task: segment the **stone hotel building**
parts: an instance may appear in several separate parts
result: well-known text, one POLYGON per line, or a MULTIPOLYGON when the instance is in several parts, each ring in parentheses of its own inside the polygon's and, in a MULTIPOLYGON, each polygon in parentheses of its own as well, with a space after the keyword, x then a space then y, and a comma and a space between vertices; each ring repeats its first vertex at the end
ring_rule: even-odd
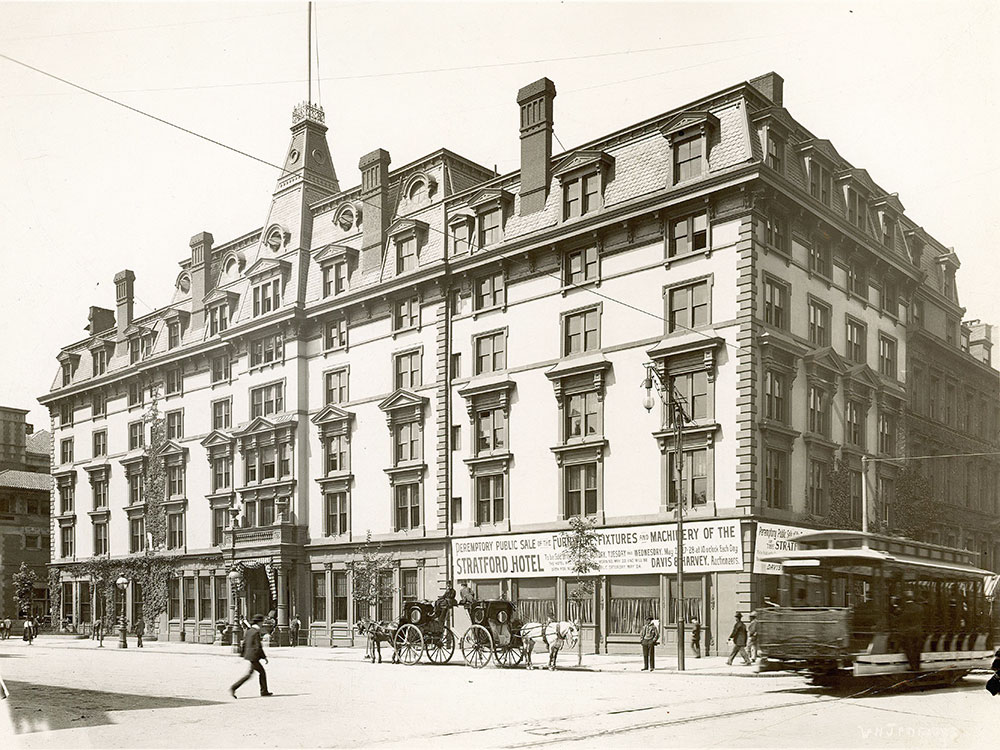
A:
MULTIPOLYGON (((856 476, 853 513, 860 516, 861 458, 902 455, 910 422, 937 418, 945 400, 911 418, 914 339, 928 377, 967 371, 973 443, 997 448, 997 389, 986 330, 963 325, 954 279, 957 257, 907 216, 900 201, 784 109, 782 78, 772 72, 553 155, 555 85, 545 78, 519 90, 521 169, 503 175, 443 148, 395 169, 383 148, 360 158, 361 184, 344 190, 338 180, 321 109, 306 103, 295 108, 284 165, 262 226, 219 244, 207 230, 195 234, 181 261, 172 299, 148 316, 133 315, 135 277, 128 269, 115 276, 116 310, 92 307, 86 337, 61 349, 57 378, 41 401, 51 409, 54 438, 52 560, 60 575, 62 616, 85 621, 89 584, 78 563, 99 554, 117 558, 142 553, 148 544, 143 476, 155 466, 164 471, 165 534, 157 554, 174 556, 159 637, 210 642, 216 621, 231 621, 235 601, 226 576, 234 562, 243 569, 242 612, 276 612, 280 640, 296 611, 309 645, 348 645, 358 616, 393 617, 405 598, 436 598, 448 579, 471 579, 480 596, 515 599, 525 618, 581 616, 588 649, 612 650, 633 644, 646 612, 660 617, 670 649, 677 611, 699 619, 723 648, 734 611, 745 612, 776 592, 777 575, 757 559, 779 535, 827 525, 830 471, 837 460, 856 476), (572 581, 555 556, 555 537, 580 513, 598 519, 607 549, 591 601, 571 602, 572 581), (374 611, 354 603, 351 565, 368 533, 393 559, 374 611), (683 592, 674 587, 673 530, 678 497, 684 500, 689 555, 683 592), (662 399, 644 409, 647 367, 661 396, 676 388, 690 417, 680 439, 662 399), (148 413, 153 402, 165 421, 166 440, 151 452, 148 413), (674 466, 680 452, 684 479, 678 487, 674 466)), ((996 566, 997 462, 984 457, 974 470, 975 505, 962 493, 948 499, 963 510, 942 518, 935 538, 983 551, 983 565, 996 566)), ((873 463, 867 475, 872 513, 891 519, 895 464, 873 463)), ((927 429, 920 449, 946 449, 944 432, 927 429)), ((144 594, 133 582, 126 601, 135 613, 144 594)))

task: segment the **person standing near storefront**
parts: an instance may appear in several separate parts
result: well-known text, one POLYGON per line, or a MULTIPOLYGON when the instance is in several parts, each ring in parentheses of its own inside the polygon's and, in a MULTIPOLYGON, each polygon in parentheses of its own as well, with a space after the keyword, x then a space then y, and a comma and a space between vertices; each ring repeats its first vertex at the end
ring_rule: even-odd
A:
POLYGON ((749 615, 749 621, 747 625, 748 649, 751 661, 756 661, 759 655, 757 632, 758 625, 755 614, 752 611, 749 615))
POLYGON ((655 647, 658 643, 659 635, 658 629, 654 621, 652 616, 648 616, 645 624, 640 634, 640 642, 642 647, 644 663, 643 671, 654 671, 655 667, 655 647))
POLYGON ((301 627, 301 621, 299 616, 296 612, 289 627, 290 631, 290 646, 294 647, 298 645, 299 638, 299 634, 301 627))
POLYGON ((701 647, 701 634, 702 630, 699 618, 695 615, 692 619, 692 637, 691 644, 695 658, 701 658, 702 654, 701 647))
POLYGON ((741 613, 737 612, 735 615, 735 621, 729 640, 734 644, 726 664, 731 666, 736 655, 739 654, 744 660, 745 665, 749 666, 752 663, 746 650, 747 638, 747 629, 743 622, 741 613))
POLYGON ((137 636, 137 647, 142 649, 143 645, 143 637, 145 630, 145 624, 143 618, 140 616, 135 623, 135 632, 137 636))

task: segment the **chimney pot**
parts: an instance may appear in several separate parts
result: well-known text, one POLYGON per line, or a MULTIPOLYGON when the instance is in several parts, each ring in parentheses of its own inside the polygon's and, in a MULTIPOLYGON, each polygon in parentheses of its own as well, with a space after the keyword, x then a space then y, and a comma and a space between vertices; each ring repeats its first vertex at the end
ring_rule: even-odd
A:
POLYGON ((117 316, 116 314, 118 338, 123 338, 124 332, 133 321, 134 297, 134 286, 135 274, 130 270, 126 269, 115 275, 114 280, 116 292, 117 316))
POLYGON ((553 127, 553 101, 556 95, 555 85, 549 78, 542 78, 520 89, 516 98, 520 109, 521 167, 520 174, 520 215, 527 215, 543 209, 545 204, 551 179, 551 170, 553 127))
POLYGON ((204 231, 193 236, 190 241, 191 255, 190 273, 191 277, 191 326, 195 329, 201 328, 205 319, 204 298, 212 290, 211 269, 211 255, 214 239, 211 233, 204 231))
POLYGON ((385 234, 390 224, 392 213, 388 192, 388 169, 391 159, 389 152, 380 148, 360 157, 359 168, 362 174, 361 199, 364 205, 364 221, 362 227, 362 242, 360 268, 362 272, 374 270, 381 267, 385 240, 385 234))

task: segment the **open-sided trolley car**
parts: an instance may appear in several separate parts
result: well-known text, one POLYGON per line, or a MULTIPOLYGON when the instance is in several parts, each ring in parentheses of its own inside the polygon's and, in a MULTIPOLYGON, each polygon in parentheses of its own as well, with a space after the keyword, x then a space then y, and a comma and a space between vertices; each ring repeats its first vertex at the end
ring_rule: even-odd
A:
POLYGON ((984 594, 984 581, 993 574, 975 566, 977 553, 908 540, 855 531, 831 530, 806 533, 794 538, 800 549, 761 558, 783 565, 778 606, 757 610, 760 670, 798 670, 808 673, 818 682, 825 683, 851 676, 895 675, 913 672, 904 650, 904 640, 920 645, 919 673, 939 673, 939 679, 957 678, 974 668, 988 668, 993 657, 992 602, 984 594))

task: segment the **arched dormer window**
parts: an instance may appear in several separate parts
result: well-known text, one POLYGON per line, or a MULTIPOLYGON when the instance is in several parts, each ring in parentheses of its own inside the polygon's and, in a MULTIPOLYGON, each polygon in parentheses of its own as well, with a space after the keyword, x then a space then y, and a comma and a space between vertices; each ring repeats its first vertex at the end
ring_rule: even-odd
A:
POLYGON ((264 244, 274 252, 280 251, 288 241, 289 234, 284 228, 279 225, 274 225, 267 230, 264 236, 264 244))

